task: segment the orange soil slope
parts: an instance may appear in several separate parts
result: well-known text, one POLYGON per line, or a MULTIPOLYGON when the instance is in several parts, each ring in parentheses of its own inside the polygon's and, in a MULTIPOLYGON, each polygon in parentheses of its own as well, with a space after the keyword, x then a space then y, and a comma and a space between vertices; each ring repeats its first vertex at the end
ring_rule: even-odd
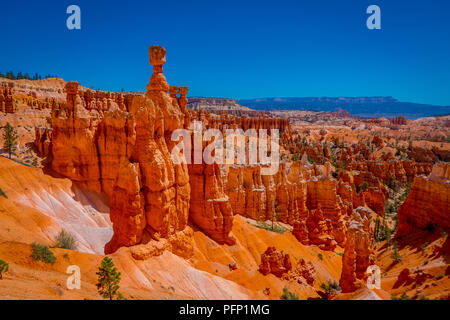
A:
POLYGON ((237 240, 235 246, 219 245, 200 232, 194 232, 195 244, 193 262, 195 267, 234 281, 262 296, 264 289, 270 288, 269 299, 280 299, 284 287, 297 294, 300 299, 319 297, 316 290, 320 290, 320 284, 329 280, 339 280, 342 266, 341 256, 336 253, 322 250, 315 246, 304 246, 289 232, 281 234, 255 227, 248 222, 254 223, 253 220, 236 215, 234 218, 232 231, 237 240), (316 273, 315 285, 299 284, 294 280, 283 280, 271 274, 264 276, 258 270, 261 259, 261 255, 270 245, 290 255, 294 266, 300 258, 313 262, 316 273), (228 265, 232 262, 236 263, 237 270, 231 271, 228 265), (321 253, 322 260, 318 257, 321 253))
MULTIPOLYGON (((72 233, 78 242, 79 251, 103 254, 104 244, 112 237, 112 230, 109 218, 109 208, 100 196, 79 189, 68 179, 54 178, 46 174, 40 169, 28 167, 5 158, 0 157, 0 187, 6 194, 9 200, 13 201, 16 206, 21 205, 38 210, 43 214, 45 218, 50 217, 56 225, 72 233)), ((52 238, 59 232, 58 228, 53 228, 52 238)))
POLYGON ((407 236, 398 241, 399 253, 401 260, 397 263, 393 263, 392 254, 392 247, 387 247, 385 242, 378 245, 376 263, 382 271, 381 284, 382 289, 388 292, 393 296, 398 298, 405 292, 410 298, 419 299, 423 296, 430 299, 450 299, 450 240, 447 234, 438 232, 431 233, 426 231, 421 231, 407 236), (406 268, 408 268, 411 276, 409 280, 403 282, 399 274, 406 268))

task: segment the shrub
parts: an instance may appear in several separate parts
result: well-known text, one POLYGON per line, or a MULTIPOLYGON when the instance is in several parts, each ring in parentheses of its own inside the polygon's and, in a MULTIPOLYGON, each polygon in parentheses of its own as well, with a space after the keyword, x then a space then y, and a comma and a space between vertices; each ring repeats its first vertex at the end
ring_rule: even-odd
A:
MULTIPOLYGON (((286 228, 281 225, 276 224, 275 223, 273 227, 269 224, 265 222, 261 221, 257 221, 256 224, 252 224, 253 226, 270 231, 277 233, 282 234, 288 231, 290 230, 286 228)), ((250 222, 249 224, 251 224, 250 222)))
POLYGON ((327 283, 322 283, 320 286, 328 296, 333 294, 337 291, 340 291, 341 289, 338 283, 335 281, 328 280, 327 283))
POLYGON ((3 273, 5 273, 9 271, 9 264, 6 262, 2 260, 0 260, 0 280, 2 279, 3 273))
POLYGON ((409 300, 411 299, 405 292, 403 293, 402 294, 399 299, 400 300, 409 300))
POLYGON ((284 286, 283 291, 282 299, 287 300, 299 300, 299 296, 294 293, 289 291, 289 290, 286 286, 285 288, 284 286))
POLYGON ((38 261, 40 260, 53 265, 55 263, 56 259, 56 258, 48 246, 35 243, 33 243, 32 246, 32 253, 31 257, 35 260, 38 261))
POLYGON ((320 252, 318 255, 318 258, 321 260, 323 260, 323 256, 320 252))
POLYGON ((436 280, 439 280, 443 278, 444 276, 444 274, 440 273, 442 274, 440 274, 436 276, 436 280))
POLYGON ((9 198, 7 196, 1 188, 0 189, 0 196, 4 197, 5 198, 9 198))
POLYGON ((76 248, 76 241, 72 235, 63 229, 58 235, 55 240, 55 244, 54 247, 58 248, 62 248, 71 250, 75 250, 76 248))
POLYGON ((367 190, 368 184, 366 181, 363 181, 358 187, 359 190, 358 193, 361 191, 365 192, 367 190))

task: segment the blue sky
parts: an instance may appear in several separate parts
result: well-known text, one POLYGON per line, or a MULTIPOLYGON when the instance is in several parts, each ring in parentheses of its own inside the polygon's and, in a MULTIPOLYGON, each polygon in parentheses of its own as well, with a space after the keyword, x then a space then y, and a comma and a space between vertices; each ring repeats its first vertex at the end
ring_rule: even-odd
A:
POLYGON ((403 101, 446 105, 450 105, 450 1, 444 0, 355 1, 351 0, 265 1, 223 1, 219 0, 201 1, 112 1, 19 1, 2 0, 0 26, 2 33, 0 49, 0 72, 8 70, 57 74, 66 80, 77 80, 84 86, 110 90, 144 91, 151 74, 151 67, 148 62, 148 46, 161 44, 168 50, 165 74, 170 84, 190 86, 189 96, 202 96, 235 98, 329 96, 393 96, 403 101), (82 15, 82 30, 71 31, 66 28, 66 8, 71 4, 80 5, 82 15), (368 30, 366 26, 366 7, 376 3, 381 9, 381 30, 368 30))

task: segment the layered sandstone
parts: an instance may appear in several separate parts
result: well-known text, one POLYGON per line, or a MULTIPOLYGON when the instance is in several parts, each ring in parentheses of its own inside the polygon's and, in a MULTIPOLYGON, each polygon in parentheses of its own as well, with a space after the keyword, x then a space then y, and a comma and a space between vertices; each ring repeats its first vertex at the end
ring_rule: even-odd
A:
POLYGON ((4 87, 0 87, 0 112, 7 113, 13 113, 16 111, 16 107, 14 101, 12 93, 12 89, 9 85, 4 87))
POLYGON ((372 212, 368 209, 363 207, 359 207, 354 210, 353 211, 351 220, 350 220, 346 235, 346 243, 342 263, 342 271, 339 283, 343 293, 356 291, 357 285, 357 280, 362 280, 366 279, 366 271, 373 259, 372 252, 372 247, 373 237, 371 225, 372 217, 372 212))
POLYGON ((161 47, 150 47, 150 62, 153 66, 153 74, 147 87, 146 95, 125 95, 106 92, 80 91, 78 82, 66 83, 66 103, 52 110, 52 129, 36 129, 36 145, 39 151, 50 159, 52 170, 71 179, 84 188, 105 194, 110 200, 110 214, 115 234, 105 248, 106 253, 115 252, 120 246, 133 246, 132 253, 135 258, 143 259, 168 249, 182 256, 189 256, 192 252, 192 232, 188 226, 188 218, 217 242, 232 244, 234 239, 229 235, 233 216, 231 207, 223 190, 221 178, 217 165, 205 165, 188 167, 183 154, 175 164, 170 152, 174 146, 171 136, 174 130, 188 127, 191 114, 186 110, 187 98, 187 87, 174 87, 170 88, 163 74, 163 66, 165 62, 165 49, 161 47))
POLYGON ((422 176, 417 176, 412 183, 409 195, 400 207, 398 211, 399 225, 395 236, 403 236, 409 234, 416 228, 424 229, 430 226, 444 228, 450 228, 450 221, 448 214, 450 211, 450 166, 448 163, 440 162, 435 164, 431 173, 428 177, 422 176))
POLYGON ((266 251, 261 255, 261 263, 259 267, 259 271, 264 275, 271 273, 278 277, 280 277, 292 270, 292 263, 289 254, 285 254, 283 251, 279 251, 274 247, 268 247, 266 251))

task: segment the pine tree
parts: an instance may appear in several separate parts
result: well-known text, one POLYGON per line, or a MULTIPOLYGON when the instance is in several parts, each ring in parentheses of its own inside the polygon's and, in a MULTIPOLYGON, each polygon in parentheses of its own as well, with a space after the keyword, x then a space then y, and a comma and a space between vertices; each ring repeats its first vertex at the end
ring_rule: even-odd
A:
POLYGON ((387 240, 387 243, 390 244, 391 238, 391 231, 385 219, 385 217, 383 217, 383 240, 387 240))
POLYGON ((98 279, 97 288, 100 295, 105 299, 113 300, 115 298, 118 300, 123 299, 123 297, 119 291, 120 286, 119 285, 121 278, 121 273, 117 271, 117 269, 114 264, 111 258, 105 257, 102 261, 99 268, 99 272, 95 273, 99 276, 98 279))
POLYGON ((273 205, 273 210, 271 218, 272 225, 271 229, 274 230, 274 220, 279 219, 280 215, 281 207, 280 207, 275 199, 272 199, 273 205))
POLYGON ((379 237, 380 227, 380 220, 377 216, 375 220, 374 233, 374 237, 376 242, 380 241, 380 235, 379 237))
POLYGON ((4 142, 4 146, 3 146, 5 153, 6 151, 9 155, 10 160, 11 159, 11 155, 16 155, 17 144, 17 135, 15 132, 13 127, 8 123, 5 125, 4 130, 3 136, 4 142))
POLYGON ((399 262, 401 259, 401 257, 398 250, 398 245, 396 241, 394 241, 393 246, 392 258, 395 263, 399 262))
POLYGON ((5 273, 9 271, 9 264, 6 262, 2 260, 0 260, 0 280, 2 279, 3 273, 5 273))

